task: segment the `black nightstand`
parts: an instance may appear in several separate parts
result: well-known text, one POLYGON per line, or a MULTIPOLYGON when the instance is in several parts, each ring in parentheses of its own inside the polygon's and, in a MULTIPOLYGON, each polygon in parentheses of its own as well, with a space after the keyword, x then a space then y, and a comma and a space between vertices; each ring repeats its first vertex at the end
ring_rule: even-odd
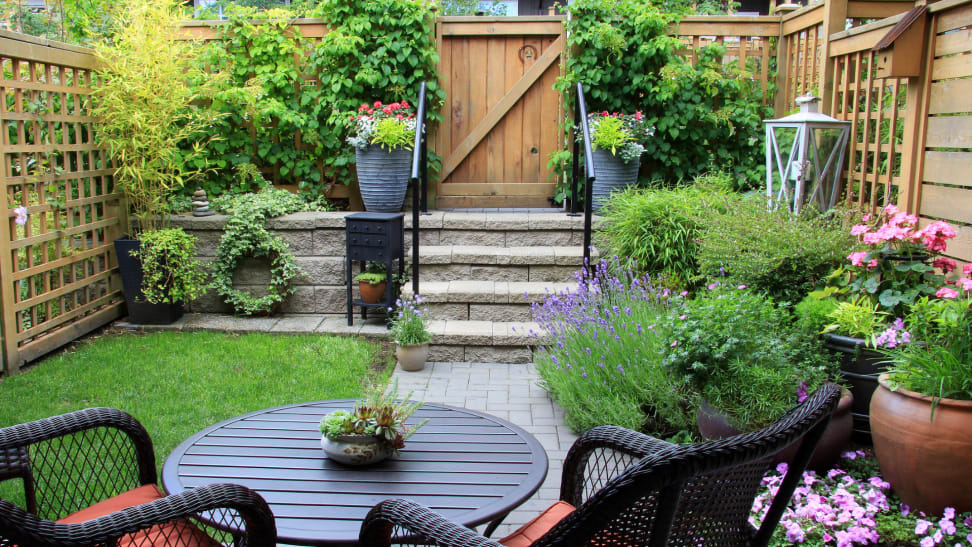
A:
POLYGON ((353 214, 346 216, 346 264, 347 286, 347 317, 349 326, 353 325, 353 306, 361 307, 362 318, 366 320, 368 308, 394 308, 399 289, 397 282, 404 274, 405 265, 404 258, 404 213, 371 213, 366 212, 353 214), (377 303, 367 303, 361 300, 352 300, 353 266, 354 261, 359 261, 361 273, 365 270, 365 261, 385 262, 387 281, 384 300, 377 303), (393 274, 392 265, 398 259, 398 274, 393 274))

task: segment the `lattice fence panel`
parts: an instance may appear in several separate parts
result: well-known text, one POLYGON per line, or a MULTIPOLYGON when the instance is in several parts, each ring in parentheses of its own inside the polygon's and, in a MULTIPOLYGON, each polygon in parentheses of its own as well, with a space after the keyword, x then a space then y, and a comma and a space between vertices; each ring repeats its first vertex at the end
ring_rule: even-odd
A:
POLYGON ((0 34, 0 64, 2 68, 0 112, 0 186, 5 196, 0 202, 0 217, 5 219, 0 230, 0 275, 6 372, 15 372, 23 362, 34 359, 118 317, 123 310, 123 298, 112 241, 121 235, 121 196, 112 185, 112 169, 105 153, 94 144, 93 119, 89 114, 95 57, 88 50, 6 32, 0 34))
POLYGON ((779 61, 786 64, 785 71, 786 77, 777 93, 783 94, 783 110, 787 112, 797 107, 795 99, 810 92, 817 96, 822 96, 822 91, 819 86, 819 74, 823 62, 822 55, 824 41, 822 22, 808 27, 786 35, 781 38, 786 56, 779 61))
POLYGON ((834 58, 834 89, 831 113, 836 118, 851 122, 850 147, 845 173, 846 200, 863 210, 873 211, 890 203, 896 203, 901 179, 901 168, 903 156, 908 78, 877 78, 874 70, 875 54, 869 50, 850 53, 834 58))

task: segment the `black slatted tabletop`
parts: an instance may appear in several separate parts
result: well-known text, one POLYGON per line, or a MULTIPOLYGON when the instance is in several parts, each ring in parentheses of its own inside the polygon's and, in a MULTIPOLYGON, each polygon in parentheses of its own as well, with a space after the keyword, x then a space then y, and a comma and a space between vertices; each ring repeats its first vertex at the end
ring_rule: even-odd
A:
POLYGON ((462 525, 474 526, 501 518, 525 501, 539 488, 547 473, 547 456, 538 441, 524 430, 504 420, 477 411, 427 403, 408 420, 414 424, 426 418, 430 421, 409 439, 398 457, 365 467, 346 466, 326 459, 320 444, 319 422, 324 415, 336 409, 352 410, 354 399, 305 403, 262 410, 222 422, 200 432, 180 444, 164 462, 162 484, 169 494, 211 483, 237 483, 256 490, 267 500, 275 516, 279 542, 302 545, 355 545, 363 516, 379 501, 389 498, 406 498, 429 507, 462 525))

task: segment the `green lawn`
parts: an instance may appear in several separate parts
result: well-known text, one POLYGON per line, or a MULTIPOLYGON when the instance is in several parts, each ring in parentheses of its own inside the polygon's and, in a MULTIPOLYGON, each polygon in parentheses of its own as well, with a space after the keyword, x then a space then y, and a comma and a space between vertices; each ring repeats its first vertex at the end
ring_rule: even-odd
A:
POLYGON ((116 333, 90 338, 68 351, 34 365, 20 375, 0 380, 0 427, 94 406, 116 407, 134 415, 152 435, 159 467, 174 447, 200 429, 236 415, 268 407, 313 400, 359 397, 363 380, 369 376, 386 383, 391 371, 388 362, 382 362, 379 346, 355 339, 317 335, 228 334, 204 332, 182 333, 164 332, 149 334, 116 333))

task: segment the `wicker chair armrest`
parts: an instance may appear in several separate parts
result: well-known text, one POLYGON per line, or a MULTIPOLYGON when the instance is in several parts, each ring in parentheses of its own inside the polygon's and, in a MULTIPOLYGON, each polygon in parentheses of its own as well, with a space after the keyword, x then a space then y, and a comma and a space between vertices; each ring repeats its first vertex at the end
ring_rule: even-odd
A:
MULTIPOLYGON (((565 459, 563 466, 561 486, 561 499, 576 506, 582 504, 584 486, 589 478, 585 474, 589 458, 597 450, 610 450, 640 459, 667 449, 677 448, 677 445, 634 431, 622 427, 606 425, 592 428, 583 433, 572 445, 565 459)), ((607 482, 611 477, 599 477, 600 482, 607 482)), ((625 469, 617 469, 618 474, 625 469)))
POLYGON ((413 502, 401 499, 389 499, 381 502, 371 509, 362 524, 359 539, 359 545, 366 545, 370 547, 390 547, 394 528, 398 527, 406 531, 413 540, 423 545, 431 545, 447 547, 503 547, 498 542, 484 537, 469 529, 449 520, 428 508, 413 502))
POLYGON ((232 484, 213 484, 194 489, 108 514, 82 523, 66 524, 41 519, 4 500, 0 500, 0 529, 14 531, 9 539, 15 544, 45 546, 84 546, 96 544, 112 544, 115 539, 156 525, 194 516, 203 512, 224 509, 236 510, 245 525, 245 530, 239 530, 239 523, 227 522, 215 523, 232 530, 245 538, 245 545, 252 547, 271 547, 275 545, 276 531, 273 515, 265 501, 255 492, 243 486, 232 484))
POLYGON ((21 448, 40 442, 100 427, 117 429, 123 432, 130 438, 134 445, 139 467, 139 479, 141 484, 153 484, 157 482, 157 475, 155 464, 154 448, 150 436, 143 426, 132 416, 120 410, 109 408, 98 407, 85 409, 21 424, 11 426, 0 429, 0 452, 21 448))

